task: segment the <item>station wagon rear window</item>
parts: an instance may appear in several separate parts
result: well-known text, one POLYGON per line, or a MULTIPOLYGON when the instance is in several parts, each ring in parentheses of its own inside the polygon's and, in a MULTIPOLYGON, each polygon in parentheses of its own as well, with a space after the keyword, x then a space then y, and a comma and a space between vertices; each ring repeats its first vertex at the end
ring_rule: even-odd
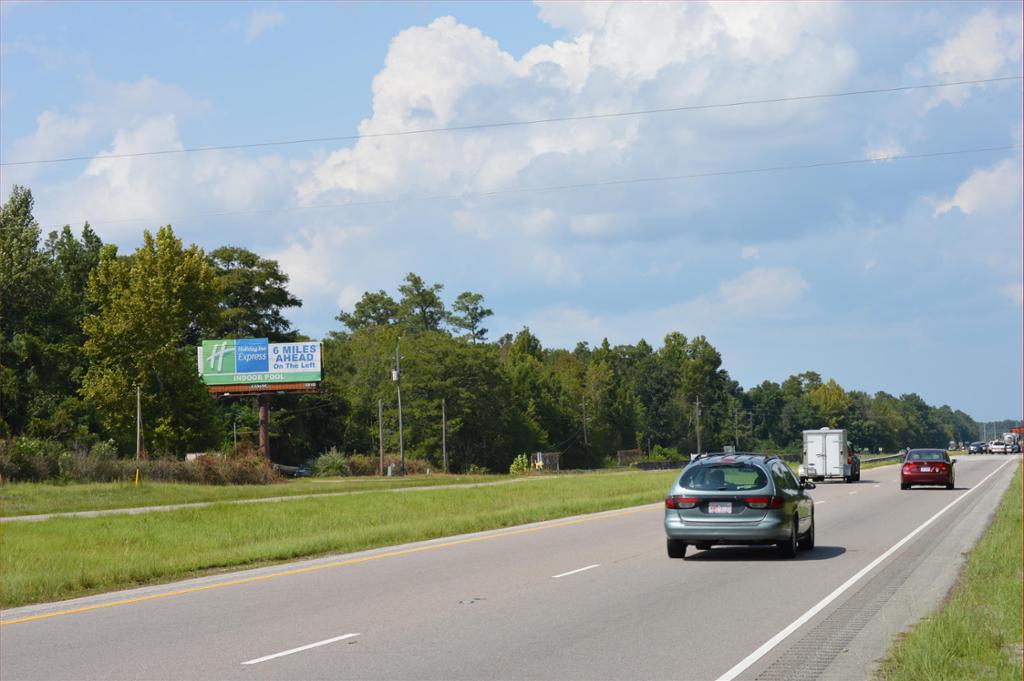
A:
POLYGON ((680 485, 684 488, 697 491, 750 490, 761 489, 767 485, 768 479, 765 473, 758 467, 742 463, 697 466, 687 469, 680 478, 680 485))

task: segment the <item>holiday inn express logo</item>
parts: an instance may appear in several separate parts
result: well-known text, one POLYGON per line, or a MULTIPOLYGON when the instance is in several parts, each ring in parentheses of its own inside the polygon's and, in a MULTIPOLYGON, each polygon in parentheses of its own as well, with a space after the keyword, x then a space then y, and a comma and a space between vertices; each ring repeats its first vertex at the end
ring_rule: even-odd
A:
POLYGON ((199 373, 206 385, 221 385, 321 381, 321 346, 319 342, 269 343, 267 338, 204 340, 201 347, 197 348, 199 373))

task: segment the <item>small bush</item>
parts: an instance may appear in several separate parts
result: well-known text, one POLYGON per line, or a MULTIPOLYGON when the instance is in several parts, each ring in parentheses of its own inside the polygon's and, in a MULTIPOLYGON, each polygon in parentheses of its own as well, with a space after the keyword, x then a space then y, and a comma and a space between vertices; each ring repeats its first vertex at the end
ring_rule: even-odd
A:
POLYGON ((525 475, 529 470, 529 460, 526 454, 520 454, 515 458, 510 466, 509 471, 509 475, 525 475))
POLYGON ((488 475, 492 472, 486 467, 473 463, 472 463, 467 466, 466 470, 466 474, 471 475, 488 475))
POLYGON ((377 475, 379 457, 360 454, 354 454, 349 457, 349 464, 350 474, 354 476, 366 476, 377 475))
POLYGON ((88 454, 95 459, 108 460, 116 460, 118 457, 118 450, 113 440, 100 441, 93 445, 88 454))
POLYGON ((336 476, 346 476, 351 475, 351 470, 349 461, 343 453, 333 447, 329 450, 321 454, 313 463, 312 468, 315 475, 319 477, 336 476))
POLYGON ((647 460, 654 461, 662 461, 679 462, 683 461, 685 457, 679 453, 677 449, 672 447, 664 447, 660 445, 655 445, 649 455, 647 460))
POLYGON ((2 472, 5 480, 30 481, 37 482, 55 478, 60 471, 60 455, 67 452, 59 442, 37 438, 23 437, 12 441, 4 441, 5 454, 3 461, 4 468, 2 472))

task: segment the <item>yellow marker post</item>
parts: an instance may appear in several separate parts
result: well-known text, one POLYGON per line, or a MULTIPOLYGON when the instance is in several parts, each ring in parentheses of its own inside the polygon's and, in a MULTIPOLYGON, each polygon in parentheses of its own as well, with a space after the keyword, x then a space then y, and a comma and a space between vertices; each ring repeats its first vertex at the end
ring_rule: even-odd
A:
POLYGON ((135 485, 137 486, 139 485, 140 475, 140 470, 137 466, 135 478, 135 485))

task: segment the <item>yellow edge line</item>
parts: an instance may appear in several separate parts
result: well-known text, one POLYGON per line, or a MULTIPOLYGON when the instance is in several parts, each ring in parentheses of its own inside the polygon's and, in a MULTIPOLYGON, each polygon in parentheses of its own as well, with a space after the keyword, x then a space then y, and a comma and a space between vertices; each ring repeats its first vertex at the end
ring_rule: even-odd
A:
POLYGON ((347 566, 388 558, 429 551, 465 544, 580 524, 585 522, 628 515, 648 510, 651 504, 643 507, 615 513, 609 513, 535 527, 501 532, 480 536, 351 559, 268 574, 243 578, 212 584, 126 599, 9 620, 0 621, 0 626, 5 626, 142 602, 166 598, 226 587, 240 585, 333 568, 347 566))

